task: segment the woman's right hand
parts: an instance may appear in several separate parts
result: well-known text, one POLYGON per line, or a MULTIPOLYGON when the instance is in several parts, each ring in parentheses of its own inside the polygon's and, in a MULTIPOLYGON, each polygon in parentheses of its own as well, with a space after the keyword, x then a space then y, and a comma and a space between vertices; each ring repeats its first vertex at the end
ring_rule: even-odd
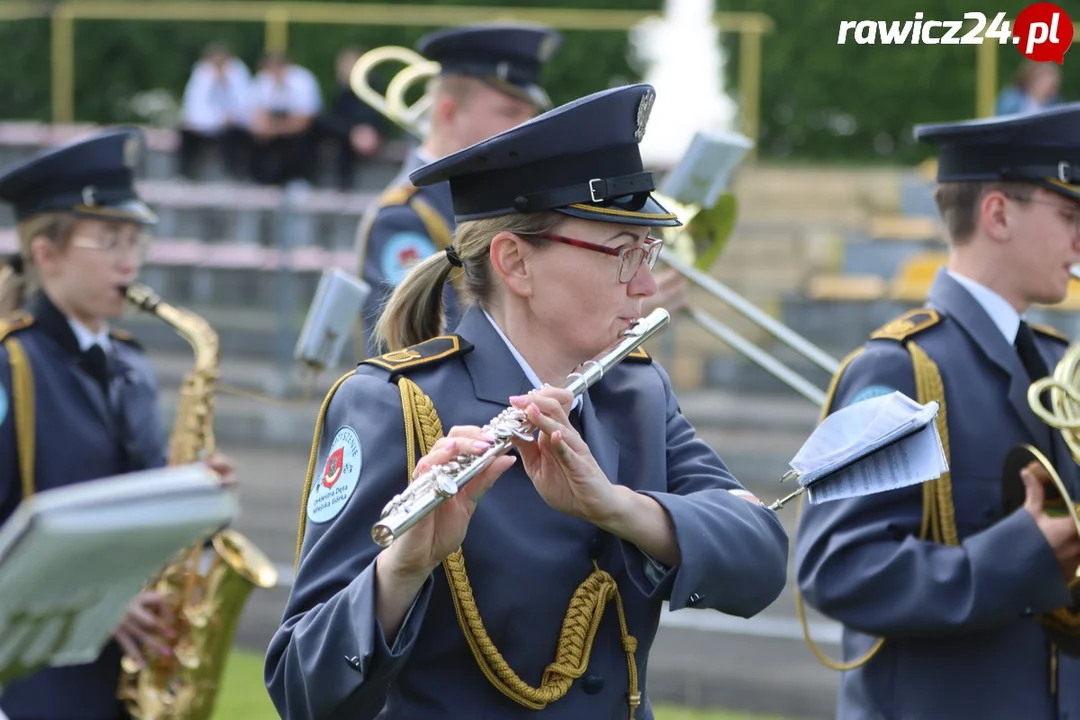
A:
MULTIPOLYGON (((405 533, 396 538, 381 554, 380 562, 386 564, 386 569, 398 577, 425 578, 449 555, 460 547, 465 537, 469 522, 482 495, 493 485, 497 478, 517 461, 517 456, 503 455, 488 462, 487 466, 453 497, 444 501, 435 509, 405 533)), ((494 439, 475 426, 454 426, 447 435, 436 442, 429 453, 418 461, 413 475, 414 481, 434 466, 449 462, 459 455, 479 455, 489 449, 494 439)))

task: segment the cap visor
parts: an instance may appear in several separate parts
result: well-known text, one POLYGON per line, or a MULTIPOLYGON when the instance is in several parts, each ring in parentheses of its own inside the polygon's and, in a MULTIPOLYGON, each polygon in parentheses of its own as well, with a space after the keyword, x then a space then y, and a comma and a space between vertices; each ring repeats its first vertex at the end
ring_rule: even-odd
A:
POLYGON ((1041 184, 1047 189, 1075 200, 1080 200, 1080 185, 1070 184, 1062 182, 1055 178, 1048 178, 1041 184))
POLYGON ((80 205, 74 209, 77 214, 98 219, 131 222, 142 224, 157 224, 158 216, 143 202, 139 200, 130 200, 106 206, 90 206, 80 205))
POLYGON ((555 209, 567 215, 584 219, 610 223, 663 227, 676 227, 682 225, 677 216, 670 212, 657 202, 650 194, 644 204, 640 205, 631 199, 627 202, 607 201, 601 205, 585 204, 576 204, 555 209))

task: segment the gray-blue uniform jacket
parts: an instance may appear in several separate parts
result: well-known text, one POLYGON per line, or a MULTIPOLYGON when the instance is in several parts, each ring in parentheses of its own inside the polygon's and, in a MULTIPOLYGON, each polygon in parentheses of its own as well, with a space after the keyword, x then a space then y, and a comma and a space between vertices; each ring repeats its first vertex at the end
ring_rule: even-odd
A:
MULTIPOLYGON (((1032 444, 1050 458, 1075 498, 1080 474, 1061 438, 1030 411, 1026 395, 1031 382, 1016 351, 973 294, 942 270, 932 285, 928 308, 884 327, 841 372, 832 409, 893 389, 917 398, 913 359, 921 350, 937 365, 944 388, 949 475, 957 538, 919 540, 925 491, 917 487, 808 507, 800 523, 796 546, 797 579, 808 603, 844 624, 843 649, 845 662, 863 657, 879 637, 885 638, 880 650, 864 666, 842 673, 837 717, 846 719, 1039 720, 1080 717, 1080 662, 1056 652, 1035 616, 1070 604, 1070 596, 1051 548, 1026 510, 1004 511, 1001 489, 1004 457, 1014 445, 1032 444)), ((1043 330, 1036 333, 1038 349, 1051 372, 1067 344, 1043 330)))
MULTIPOLYGON (((78 341, 65 317, 42 292, 30 299, 23 311, 0 322, 0 335, 19 342, 32 371, 34 466, 31 491, 39 491, 166 464, 166 444, 158 402, 156 379, 146 356, 128 335, 115 331, 109 334, 112 351, 108 399, 104 387, 85 369, 78 341)), ((3 688, 0 706, 11 720, 116 720, 126 717, 116 698, 121 649, 112 641, 95 662, 85 665, 47 669, 3 688)), ((8 348, 0 343, 0 523, 9 517, 23 498, 24 484, 17 454, 16 409, 8 348)))
MULTIPOLYGON (((375 558, 379 551, 369 534, 387 500, 404 489, 409 476, 402 395, 395 380, 403 374, 431 398, 444 432, 456 425, 483 426, 508 406, 508 398, 533 389, 521 367, 481 309, 468 309, 457 333, 362 364, 338 386, 326 408, 303 514, 298 568, 281 626, 268 646, 265 682, 279 714, 288 720, 490 718, 627 719, 628 665, 614 601, 607 605, 584 674, 562 698, 540 711, 530 710, 505 696, 486 679, 465 640, 443 564, 426 581, 391 647, 375 617, 375 558)), ((666 372, 643 352, 618 364, 585 394, 581 412, 584 438, 608 478, 654 497, 670 514, 683 559, 679 567, 655 569, 639 549, 547 506, 517 462, 485 495, 472 518, 462 551, 481 618, 497 650, 522 680, 535 688, 554 657, 554 650, 573 590, 593 571, 592 558, 618 582, 630 635, 636 638, 635 666, 642 696, 638 720, 653 718, 645 681, 648 656, 665 599, 672 609, 711 609, 743 617, 755 615, 775 600, 786 582, 787 537, 774 513, 727 491, 741 489, 716 453, 701 441, 680 411, 666 372)))
MULTIPOLYGON (((400 173, 365 215, 358 232, 359 273, 372 289, 363 307, 362 350, 360 359, 379 355, 383 351, 373 345, 372 336, 376 323, 392 292, 414 264, 447 247, 451 242, 455 225, 449 182, 418 188, 409 183, 409 173, 426 164, 414 149, 408 157, 400 173)), ((452 283, 447 283, 444 296, 447 330, 452 331, 461 319, 457 294, 452 283)))

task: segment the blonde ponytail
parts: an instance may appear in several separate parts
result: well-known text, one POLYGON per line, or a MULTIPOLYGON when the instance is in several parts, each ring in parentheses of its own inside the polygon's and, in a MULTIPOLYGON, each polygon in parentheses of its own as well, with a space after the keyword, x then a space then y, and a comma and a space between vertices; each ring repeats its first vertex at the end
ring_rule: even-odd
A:
POLYGON ((489 303, 494 290, 489 255, 490 241, 501 232, 510 232, 535 245, 543 242, 530 236, 554 231, 567 217, 558 213, 550 211, 530 214, 513 214, 478 220, 461 222, 455 230, 452 248, 454 259, 462 265, 459 269, 452 265, 447 251, 438 252, 416 265, 394 290, 374 329, 374 343, 386 351, 400 350, 445 333, 444 287, 452 271, 463 273, 460 289, 460 301, 465 307, 489 303))
POLYGON ((31 247, 34 238, 41 236, 60 246, 66 243, 77 221, 76 217, 68 213, 58 212, 42 213, 21 222, 18 226, 19 252, 0 266, 0 316, 9 314, 22 307, 27 298, 41 288, 40 272, 32 260, 31 247))

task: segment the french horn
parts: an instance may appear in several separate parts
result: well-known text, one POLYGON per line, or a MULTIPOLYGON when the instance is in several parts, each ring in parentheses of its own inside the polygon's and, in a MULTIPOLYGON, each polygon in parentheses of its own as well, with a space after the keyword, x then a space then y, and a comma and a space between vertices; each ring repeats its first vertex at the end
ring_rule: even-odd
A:
POLYGON ((349 85, 354 94, 371 107, 409 133, 421 138, 425 133, 424 115, 430 107, 431 100, 430 94, 426 92, 417 100, 411 104, 405 100, 409 90, 418 82, 427 80, 439 74, 440 64, 429 60, 410 48, 399 46, 384 46, 368 51, 358 58, 350 72, 349 85), (371 85, 371 74, 377 67, 390 62, 396 62, 404 65, 395 74, 388 84, 384 96, 371 85))
MULTIPOLYGON (((1038 379, 1029 386, 1027 399, 1032 412, 1044 423, 1060 432, 1075 462, 1080 463, 1080 359, 1080 343, 1074 343, 1068 348, 1050 376, 1038 379), (1047 406, 1043 402, 1043 395, 1049 393, 1047 406)), ((1011 449, 1004 463, 1002 480, 1003 508, 1007 515, 1024 505, 1026 493, 1019 472, 1033 462, 1041 465, 1049 477, 1049 482, 1045 484, 1044 510, 1052 517, 1070 517, 1080 534, 1080 514, 1068 488, 1050 460, 1039 450, 1028 443, 1011 449)), ((1038 621, 1063 654, 1080 658, 1080 568, 1076 574, 1069 582, 1072 603, 1038 616, 1038 621)))

